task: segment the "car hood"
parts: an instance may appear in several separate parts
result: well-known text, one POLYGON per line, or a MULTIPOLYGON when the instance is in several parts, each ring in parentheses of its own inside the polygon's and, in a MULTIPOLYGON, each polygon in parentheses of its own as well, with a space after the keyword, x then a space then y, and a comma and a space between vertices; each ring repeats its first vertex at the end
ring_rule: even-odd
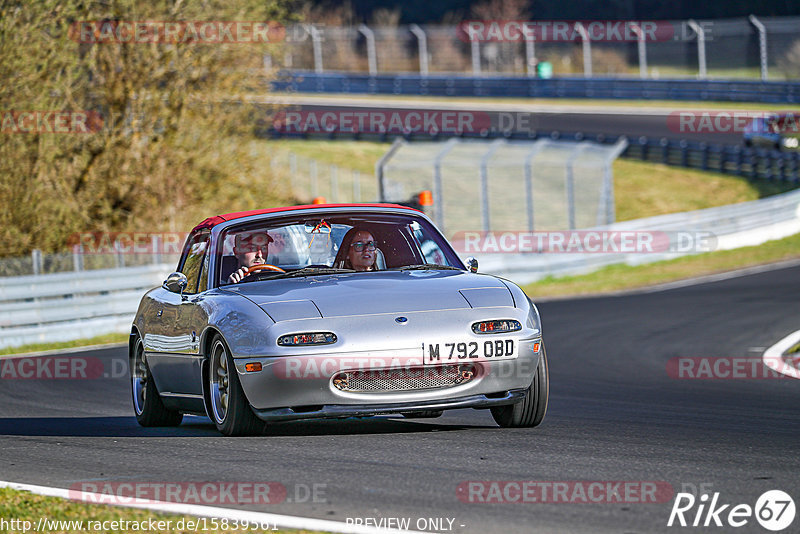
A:
POLYGON ((244 283, 224 288, 249 299, 262 308, 276 322, 297 319, 427 311, 492 307, 514 307, 514 302, 511 293, 502 281, 491 276, 469 273, 462 271, 391 271, 372 273, 352 273, 244 283))

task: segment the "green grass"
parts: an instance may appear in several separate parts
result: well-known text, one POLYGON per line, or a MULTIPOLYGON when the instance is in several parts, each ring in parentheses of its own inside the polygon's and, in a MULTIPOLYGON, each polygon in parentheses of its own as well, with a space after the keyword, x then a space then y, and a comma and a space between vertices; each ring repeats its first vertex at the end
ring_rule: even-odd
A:
MULTIPOLYGON (((147 532, 148 520, 164 521, 157 532, 168 533, 225 532, 246 532, 250 533, 265 532, 292 532, 300 534, 309 531, 287 530, 247 530, 215 529, 211 528, 210 518, 206 520, 207 530, 200 528, 190 529, 186 528, 186 521, 198 521, 197 517, 164 514, 147 510, 82 503, 65 499, 41 496, 29 492, 0 488, 0 518, 6 521, 17 520, 31 522, 30 533, 41 518, 58 521, 84 521, 83 528, 65 525, 60 528, 51 528, 45 530, 72 533, 103 532, 147 532), (144 522, 146 529, 96 529, 93 524, 86 524, 90 522, 117 521, 144 522), (178 528, 181 520, 183 528, 178 528)), ((0 532, 23 532, 22 528, 1 529, 0 532)))
POLYGON ((128 334, 116 333, 112 333, 91 338, 60 342, 31 344, 17 347, 13 347, 0 349, 0 356, 55 350, 74 348, 95 345, 99 345, 113 343, 120 343, 127 342, 128 338, 128 334))
POLYGON ((791 104, 771 104, 760 102, 693 101, 673 100, 636 100, 614 99, 536 98, 464 97, 450 97, 444 98, 433 96, 398 95, 336 94, 307 94, 303 93, 290 96, 306 99, 323 98, 332 98, 363 101, 380 100, 431 102, 435 102, 472 104, 477 106, 488 103, 493 104, 507 104, 541 106, 590 107, 664 108, 671 111, 676 110, 735 110, 768 111, 790 110, 794 109, 791 104))
POLYGON ((761 245, 731 250, 711 252, 638 266, 618 265, 609 266, 589 274, 556 278, 548 277, 532 284, 527 285, 523 288, 531 298, 598 294, 640 288, 683 279, 729 271, 751 266, 772 263, 785 260, 800 258, 800 233, 783 239, 766 242, 761 245))
POLYGON ((793 189, 790 184, 762 181, 750 181, 739 177, 712 172, 670 166, 628 159, 617 159, 613 165, 613 169, 617 220, 621 221, 732 204, 758 199, 793 189))

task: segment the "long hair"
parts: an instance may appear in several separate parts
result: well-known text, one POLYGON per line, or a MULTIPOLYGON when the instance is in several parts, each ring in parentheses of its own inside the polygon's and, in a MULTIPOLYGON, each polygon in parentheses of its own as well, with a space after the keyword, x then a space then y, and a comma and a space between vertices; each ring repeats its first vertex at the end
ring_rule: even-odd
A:
MULTIPOLYGON (((352 227, 344 236, 333 265, 336 268, 341 268, 354 269, 349 258, 349 251, 356 235, 360 231, 366 232, 374 236, 372 232, 364 228, 352 227)), ((376 269, 377 252, 372 266, 372 270, 376 269)))

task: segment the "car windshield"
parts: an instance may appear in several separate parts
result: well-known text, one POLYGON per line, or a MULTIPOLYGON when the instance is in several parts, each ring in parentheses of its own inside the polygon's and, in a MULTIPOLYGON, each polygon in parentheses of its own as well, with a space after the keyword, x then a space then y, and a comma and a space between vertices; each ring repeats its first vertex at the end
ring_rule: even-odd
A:
POLYGON ((269 279, 314 276, 344 272, 373 272, 391 270, 464 269, 463 264, 450 246, 427 220, 412 215, 363 213, 343 215, 338 213, 266 219, 232 227, 221 232, 217 251, 218 279, 220 285, 269 279))

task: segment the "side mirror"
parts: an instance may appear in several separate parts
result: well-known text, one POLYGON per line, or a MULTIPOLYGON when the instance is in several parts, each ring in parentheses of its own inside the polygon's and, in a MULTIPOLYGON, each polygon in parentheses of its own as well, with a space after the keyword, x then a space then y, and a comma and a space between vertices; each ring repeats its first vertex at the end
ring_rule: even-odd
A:
POLYGON ((476 258, 472 257, 468 257, 465 262, 466 267, 467 267, 470 272, 475 273, 478 271, 478 261, 476 258))
POLYGON ((186 288, 188 284, 187 277, 183 273, 179 272, 172 272, 162 284, 163 288, 171 292, 181 294, 181 295, 186 288))

